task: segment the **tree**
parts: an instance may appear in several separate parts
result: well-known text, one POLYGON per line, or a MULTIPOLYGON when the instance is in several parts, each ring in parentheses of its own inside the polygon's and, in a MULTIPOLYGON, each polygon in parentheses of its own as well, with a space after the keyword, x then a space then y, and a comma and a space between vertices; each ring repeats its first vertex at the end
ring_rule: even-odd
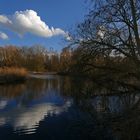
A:
MULTIPOLYGON (((108 68, 107 63, 110 61, 110 64, 117 58, 125 58, 122 60, 128 59, 132 61, 136 64, 140 64, 139 62, 140 58, 140 32, 139 34, 140 26, 140 0, 101 0, 97 1, 92 1, 93 5, 93 6, 83 23, 78 24, 75 35, 73 35, 73 42, 77 44, 81 47, 80 60, 82 64, 83 62, 83 69, 91 67, 92 69, 95 68, 108 68), (99 62, 100 59, 100 64, 99 62)), ((109 68, 112 67, 111 64, 109 68)))
POLYGON ((34 45, 34 46, 28 48, 24 47, 22 49, 22 55, 25 61, 24 62, 24 68, 25 66, 28 70, 35 71, 43 71, 45 68, 45 59, 47 54, 47 50, 42 46, 38 45, 34 45))
POLYGON ((21 65, 20 63, 21 57, 20 52, 20 48, 19 48, 15 46, 9 45, 10 46, 0 47, 0 64, 1 68, 3 66, 11 67, 12 66, 16 66, 17 67, 21 65))
POLYGON ((93 7, 93 8, 87 16, 84 22, 78 25, 77 30, 76 40, 80 45, 81 46, 86 47, 93 46, 90 48, 100 51, 105 54, 112 53, 112 50, 117 53, 123 54, 124 56, 129 57, 133 59, 138 59, 140 56, 140 39, 139 35, 140 17, 140 10, 139 12, 140 5, 140 1, 138 0, 99 0, 103 2, 97 5, 99 6, 93 7))
POLYGON ((61 53, 60 56, 60 71, 65 72, 69 72, 72 61, 71 60, 72 55, 72 51, 70 47, 67 47, 63 48, 61 53))

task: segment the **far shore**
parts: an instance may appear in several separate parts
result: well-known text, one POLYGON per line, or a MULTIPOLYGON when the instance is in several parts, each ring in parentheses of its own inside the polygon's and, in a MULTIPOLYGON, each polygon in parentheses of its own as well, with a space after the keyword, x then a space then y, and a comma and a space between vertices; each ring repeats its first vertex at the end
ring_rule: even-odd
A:
POLYGON ((54 72, 43 72, 39 71, 41 72, 33 71, 27 71, 26 69, 22 68, 17 68, 13 67, 9 68, 10 67, 4 67, 6 68, 1 68, 0 71, 0 85, 5 84, 12 84, 26 81, 27 79, 36 75, 43 75, 41 76, 46 75, 68 75, 64 73, 54 72))
POLYGON ((36 74, 43 75, 57 75, 59 73, 55 72, 38 72, 30 71, 29 74, 31 74, 38 75, 36 74))

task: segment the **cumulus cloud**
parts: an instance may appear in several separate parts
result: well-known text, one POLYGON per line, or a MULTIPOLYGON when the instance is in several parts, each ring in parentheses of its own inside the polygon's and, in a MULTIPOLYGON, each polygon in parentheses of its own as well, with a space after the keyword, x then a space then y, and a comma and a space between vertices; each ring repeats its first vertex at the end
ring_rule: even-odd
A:
POLYGON ((7 34, 4 33, 0 31, 0 39, 5 39, 3 40, 7 39, 8 39, 8 38, 7 34))
POLYGON ((38 36, 45 37, 50 37, 58 35, 62 35, 65 36, 66 34, 63 30, 59 28, 55 28, 53 27, 49 28, 49 26, 43 21, 41 19, 34 10, 26 10, 24 11, 16 11, 14 15, 8 16, 4 15, 0 15, 0 25, 2 25, 11 30, 17 33, 22 36, 26 33, 30 33, 38 36))

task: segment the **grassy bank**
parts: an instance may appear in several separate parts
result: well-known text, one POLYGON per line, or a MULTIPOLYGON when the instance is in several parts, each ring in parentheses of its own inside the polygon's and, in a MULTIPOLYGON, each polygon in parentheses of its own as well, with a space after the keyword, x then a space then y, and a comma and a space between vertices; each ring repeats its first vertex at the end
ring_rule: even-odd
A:
POLYGON ((24 81, 26 78, 28 73, 27 72, 24 68, 9 67, 3 67, 5 68, 0 68, 0 84, 10 83, 24 81))

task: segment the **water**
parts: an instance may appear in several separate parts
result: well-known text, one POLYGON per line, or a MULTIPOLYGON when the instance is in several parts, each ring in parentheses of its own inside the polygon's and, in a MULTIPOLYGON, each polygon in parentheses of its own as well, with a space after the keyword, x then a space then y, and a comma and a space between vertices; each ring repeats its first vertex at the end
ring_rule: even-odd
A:
POLYGON ((17 84, 11 85, 1 85, 0 88, 0 139, 5 140, 26 140, 30 139, 37 140, 86 140, 90 139, 99 140, 131 140, 140 139, 140 96, 139 91, 137 91, 130 89, 129 90, 125 87, 118 87, 116 91, 114 91, 114 85, 112 90, 112 86, 104 87, 100 85, 96 85, 92 82, 88 80, 66 77, 47 75, 32 75, 32 77, 24 83, 17 84), (118 94, 112 94, 112 91, 118 94))

